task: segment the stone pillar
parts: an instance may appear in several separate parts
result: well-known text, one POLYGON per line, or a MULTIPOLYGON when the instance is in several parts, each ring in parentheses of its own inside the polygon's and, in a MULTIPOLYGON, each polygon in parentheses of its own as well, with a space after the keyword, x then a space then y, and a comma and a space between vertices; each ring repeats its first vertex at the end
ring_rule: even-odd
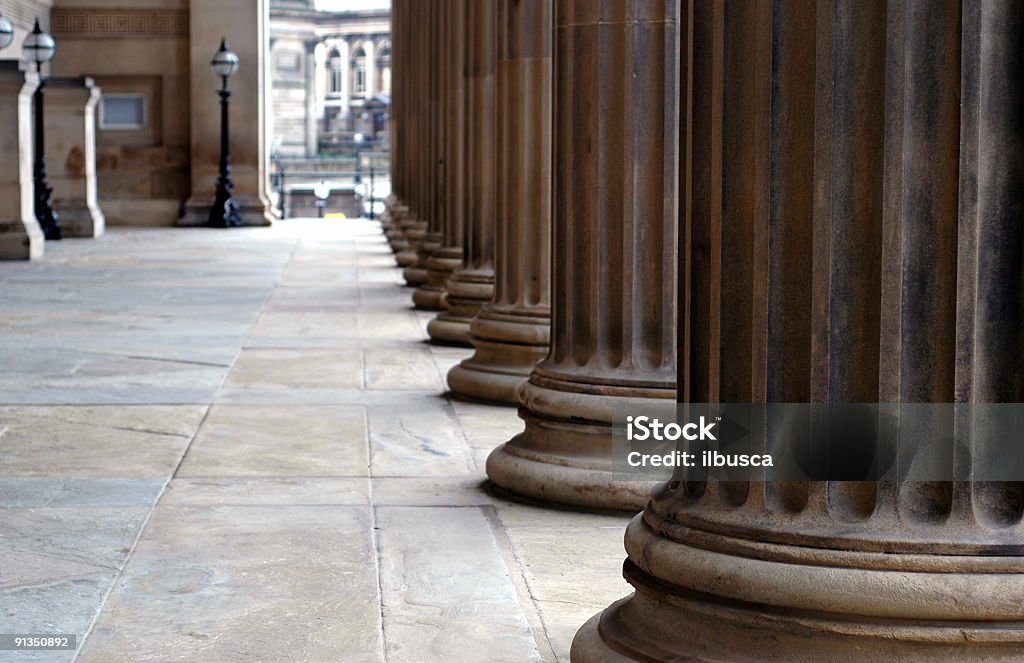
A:
POLYGON ((428 137, 424 144, 428 153, 429 201, 428 223, 426 229, 415 238, 415 261, 403 271, 403 277, 408 285, 418 287, 426 284, 428 277, 427 264, 432 253, 440 248, 443 239, 442 225, 447 203, 444 193, 446 170, 442 152, 446 138, 443 112, 444 104, 445 71, 444 64, 448 42, 448 0, 431 0, 429 5, 430 15, 429 29, 425 39, 428 43, 427 49, 423 56, 428 69, 426 99, 423 109, 428 127, 428 137))
POLYGON ((54 77, 48 81, 46 89, 46 148, 48 164, 48 178, 53 190, 52 197, 54 206, 59 214, 64 237, 97 237, 104 233, 105 219, 97 200, 96 163, 96 112, 101 92, 90 77, 62 78, 54 77))
MULTIPOLYGON (((364 51, 366 55, 366 66, 365 73, 366 77, 365 86, 365 98, 370 99, 377 93, 375 77, 376 77, 376 45, 372 38, 363 43, 364 51)), ((420 0, 425 3, 430 0, 420 0)))
POLYGON ((404 72, 404 59, 408 45, 402 20, 405 8, 404 0, 392 0, 391 20, 392 56, 392 68, 396 74, 391 96, 390 149, 390 171, 391 193, 385 200, 385 210, 381 218, 382 228, 387 236, 396 229, 405 205, 406 193, 405 175, 408 152, 405 132, 408 119, 405 109, 405 91, 407 82, 404 72))
POLYGON ((220 138, 220 107, 217 93, 221 82, 211 70, 210 63, 223 35, 240 59, 240 68, 228 81, 232 94, 230 101, 230 139, 232 176, 235 185, 234 198, 238 203, 243 225, 267 225, 274 219, 266 189, 269 146, 266 141, 264 96, 268 93, 266 70, 267 57, 264 31, 266 27, 267 0, 192 0, 190 4, 191 142, 191 172, 192 192, 179 225, 206 225, 213 200, 218 170, 220 138))
MULTIPOLYGON (((1024 403, 1021 374, 1024 248, 1024 115, 1024 6, 1014 2, 909 1, 816 3, 788 1, 773 3, 693 3, 692 156, 684 281, 688 286, 679 317, 689 346, 680 352, 681 398, 688 402, 1024 403)), ((623 661, 1020 661, 1024 650, 1024 562, 1020 556, 1024 519, 1021 483, 991 481, 979 475, 984 422, 959 420, 951 464, 960 471, 951 480, 677 481, 659 485, 652 500, 627 529, 625 575, 637 591, 590 621, 576 636, 571 659, 577 663, 623 661)), ((794 450, 800 436, 781 433, 755 442, 778 454, 794 450)))
POLYGON ((306 100, 305 131, 305 157, 310 158, 316 157, 318 150, 318 128, 320 124, 319 103, 319 90, 318 79, 324 73, 319 69, 317 51, 323 42, 315 39, 306 41, 305 63, 304 61, 306 83, 305 88, 307 92, 306 100))
POLYGON ((426 280, 426 268, 418 268, 422 243, 437 245, 432 235, 436 232, 438 220, 436 213, 437 204, 435 183, 440 177, 436 156, 436 128, 434 124, 437 102, 437 94, 434 85, 437 74, 435 65, 440 58, 435 55, 440 47, 437 41, 440 19, 440 0, 421 0, 416 6, 420 26, 427 26, 428 30, 416 30, 417 39, 416 52, 421 55, 417 60, 417 149, 419 164, 418 175, 420 198, 419 213, 415 221, 411 219, 402 224, 407 246, 394 257, 398 263, 406 268, 401 275, 409 286, 421 286, 426 280))
POLYGON ((445 310, 429 323, 428 332, 432 339, 443 342, 469 345, 469 324, 482 306, 492 298, 494 289, 493 246, 496 187, 496 115, 495 92, 497 9, 496 2, 470 2, 466 11, 467 43, 465 66, 467 77, 465 104, 464 222, 462 227, 463 265, 453 272, 446 285, 445 310))
POLYGON ((408 163, 405 207, 396 226, 388 232, 391 248, 396 254, 396 262, 403 267, 408 267, 416 261, 416 245, 427 229, 429 205, 427 194, 429 173, 426 156, 426 114, 422 110, 428 95, 425 83, 427 54, 426 38, 428 31, 421 29, 429 15, 429 2, 416 1, 407 3, 401 11, 402 29, 405 33, 407 45, 405 66, 408 73, 405 87, 407 135, 406 149, 408 163))
POLYGON ((520 392, 525 431, 492 453, 487 463, 487 475, 501 488, 542 500, 600 508, 638 510, 647 499, 651 484, 612 480, 611 407, 627 401, 675 399, 675 303, 679 112, 678 107, 679 1, 634 0, 604 4, 556 0, 555 48, 553 301, 550 353, 534 370, 520 392))
POLYGON ((497 83, 498 128, 497 133, 497 181, 495 291, 493 300, 485 305, 470 325, 470 336, 476 353, 449 372, 447 381, 453 392, 484 400, 518 404, 517 390, 548 351, 550 320, 551 146, 552 52, 553 31, 552 0, 538 0, 528 3, 499 0, 497 83))
POLYGON ((38 84, 38 76, 33 72, 22 71, 20 61, 0 61, 0 144, 0 153, 6 155, 0 162, 0 259, 9 260, 37 258, 43 254, 44 238, 34 215, 32 167, 33 159, 32 126, 32 96, 38 84))
MULTIPOLYGON (((441 157, 444 161, 445 176, 441 196, 445 202, 441 220, 441 247, 432 251, 426 262, 427 281, 414 292, 413 301, 417 308, 429 310, 444 310, 445 287, 452 273, 461 266, 463 257, 462 242, 464 210, 465 142, 464 131, 466 78, 464 68, 467 41, 466 28, 466 0, 443 0, 448 6, 448 45, 443 50, 446 71, 443 94, 445 101, 441 120, 444 124, 445 140, 441 157)), ((394 76, 395 85, 399 82, 399 75, 394 76)))

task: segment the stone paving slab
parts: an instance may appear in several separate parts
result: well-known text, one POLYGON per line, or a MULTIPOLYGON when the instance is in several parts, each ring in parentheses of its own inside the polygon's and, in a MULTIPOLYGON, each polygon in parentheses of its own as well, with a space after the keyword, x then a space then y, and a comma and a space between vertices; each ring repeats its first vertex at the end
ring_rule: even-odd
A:
POLYGON ((380 542, 380 559, 385 641, 388 661, 396 663, 525 663, 542 660, 508 571, 491 531, 489 521, 478 508, 386 507, 377 507, 380 542))
POLYGON ((272 406, 214 405, 209 411, 177 472, 177 477, 272 476, 296 477, 367 476, 369 469, 365 413, 362 408, 341 406, 272 406))
POLYGON ((246 348, 240 354, 224 383, 225 389, 235 388, 288 390, 309 388, 322 389, 360 389, 363 384, 363 359, 361 351, 352 349, 345 350, 307 349, 264 349, 246 348))
POLYGON ((208 407, 204 406, 148 406, 34 407, 0 407, 0 477, 146 477, 169 478, 180 461, 208 407))
POLYGON ((369 508, 362 507, 288 506, 258 507, 252 506, 158 507, 77 660, 86 663, 190 662, 207 661, 222 663, 259 661, 374 662, 382 660, 378 585, 369 508))
POLYGON ((171 481, 162 497, 161 504, 171 506, 366 506, 370 504, 370 484, 367 478, 260 477, 256 478, 234 477, 203 477, 199 478, 177 478, 171 481))

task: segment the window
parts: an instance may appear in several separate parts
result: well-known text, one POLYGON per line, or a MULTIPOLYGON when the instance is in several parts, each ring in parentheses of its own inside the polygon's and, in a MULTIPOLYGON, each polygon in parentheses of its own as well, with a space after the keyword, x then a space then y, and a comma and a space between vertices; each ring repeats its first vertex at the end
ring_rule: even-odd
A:
POLYGON ((391 91, 391 54, 390 47, 386 45, 381 49, 377 59, 378 88, 384 95, 390 95, 391 91))
POLYGON ((340 53, 336 50, 332 50, 329 55, 328 60, 328 90, 330 94, 341 94, 343 85, 342 74, 342 65, 340 53))
POLYGON ((353 67, 355 79, 354 90, 355 94, 365 94, 367 89, 367 67, 365 50, 360 48, 356 53, 353 59, 353 67))
POLYGON ((141 94, 104 94, 101 101, 100 118, 100 128, 107 130, 137 130, 145 127, 145 96, 141 94))

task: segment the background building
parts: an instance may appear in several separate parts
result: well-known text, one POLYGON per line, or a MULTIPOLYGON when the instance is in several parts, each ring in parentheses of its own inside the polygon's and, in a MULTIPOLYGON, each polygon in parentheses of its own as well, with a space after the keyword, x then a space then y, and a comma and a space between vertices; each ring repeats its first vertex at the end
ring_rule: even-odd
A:
POLYGON ((390 9, 355 11, 320 11, 313 0, 270 0, 270 41, 273 118, 273 144, 275 152, 283 156, 315 156, 346 153, 356 143, 387 144, 391 90, 390 9))

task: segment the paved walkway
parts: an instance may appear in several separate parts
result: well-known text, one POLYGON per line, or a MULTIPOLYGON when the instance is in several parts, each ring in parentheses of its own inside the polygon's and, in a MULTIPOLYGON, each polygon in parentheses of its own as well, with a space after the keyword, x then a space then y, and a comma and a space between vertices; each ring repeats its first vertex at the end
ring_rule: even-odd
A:
POLYGON ((486 454, 522 428, 513 410, 452 401, 443 396, 445 371, 468 352, 424 343, 428 314, 415 312, 378 227, 367 221, 332 222, 293 220, 271 229, 186 229, 114 230, 101 239, 50 243, 43 261, 0 264, 0 633, 76 633, 80 652, 0 652, 0 661, 150 661, 515 662, 566 660, 576 627, 630 588, 620 578, 624 518, 539 509, 490 497, 482 488, 486 454))

